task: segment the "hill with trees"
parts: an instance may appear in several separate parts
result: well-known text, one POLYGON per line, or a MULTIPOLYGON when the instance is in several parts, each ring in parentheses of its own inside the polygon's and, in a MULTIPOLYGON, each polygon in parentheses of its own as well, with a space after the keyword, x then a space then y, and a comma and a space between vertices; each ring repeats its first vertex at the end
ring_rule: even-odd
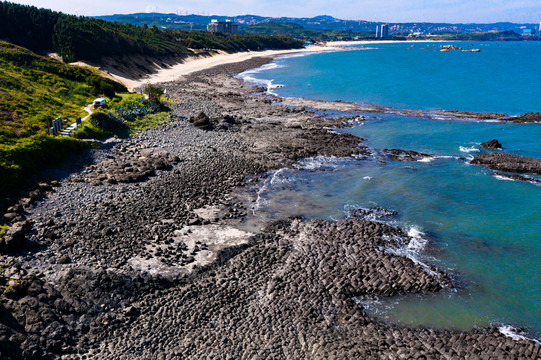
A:
MULTIPOLYGON (((135 13, 131 14, 98 16, 97 18, 109 21, 143 25, 143 24, 154 25, 162 29, 185 29, 204 30, 209 22, 213 19, 234 21, 240 25, 240 32, 245 27, 253 25, 273 22, 278 23, 291 23, 300 25, 306 29, 348 31, 375 34, 376 26, 389 22, 358 20, 347 20, 325 15, 299 18, 289 17, 273 17, 253 15, 224 16, 216 15, 187 15, 168 13, 135 13)), ((504 22, 483 24, 477 23, 469 23, 465 24, 457 23, 443 23, 411 22, 407 23, 389 23, 390 34, 399 33, 405 35, 418 32, 423 34, 458 33, 480 33, 513 31, 521 34, 523 28, 538 29, 539 24, 525 23, 514 23, 504 22)))
POLYGON ((35 51, 55 51, 66 61, 89 60, 98 60, 106 56, 136 55, 155 56, 189 54, 196 50, 209 48, 231 52, 265 49, 286 49, 303 47, 301 42, 286 38, 252 35, 232 35, 194 31, 160 30, 156 27, 140 26, 107 21, 94 18, 73 16, 35 7, 0 1, 0 38, 35 51))
POLYGON ((315 41, 349 40, 357 39, 355 40, 374 39, 374 32, 357 32, 349 30, 338 30, 306 29, 301 25, 293 23, 285 23, 267 22, 248 26, 240 29, 243 34, 264 35, 273 35, 284 36, 299 39, 315 41))

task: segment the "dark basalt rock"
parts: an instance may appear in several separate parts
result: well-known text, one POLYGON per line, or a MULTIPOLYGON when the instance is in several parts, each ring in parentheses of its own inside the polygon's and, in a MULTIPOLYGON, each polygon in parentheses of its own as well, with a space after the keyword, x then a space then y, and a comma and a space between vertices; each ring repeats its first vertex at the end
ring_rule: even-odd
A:
POLYGON ((526 113, 521 115, 517 117, 513 117, 508 120, 519 123, 538 122, 541 122, 541 113, 537 112, 528 112, 526 113))
POLYGON ((519 173, 524 173, 541 174, 541 159, 508 154, 506 153, 494 153, 490 154, 477 154, 471 162, 473 164, 486 165, 489 169, 508 172, 519 173))
POLYGON ((203 130, 211 130, 213 129, 213 125, 210 120, 210 119, 204 112, 200 112, 199 114, 195 116, 190 118, 189 121, 195 126, 203 130))
POLYGON ((4 253, 8 253, 19 249, 24 246, 25 242, 25 230, 28 224, 24 221, 18 222, 8 227, 5 232, 0 238, 0 252, 4 253))
POLYGON ((485 147, 483 148, 494 150, 498 149, 502 149, 502 146, 497 139, 493 139, 486 142, 481 143, 480 146, 485 147))
POLYGON ((430 157, 430 155, 410 150, 394 149, 384 149, 383 151, 392 159, 396 161, 417 161, 424 158, 429 157, 430 157))

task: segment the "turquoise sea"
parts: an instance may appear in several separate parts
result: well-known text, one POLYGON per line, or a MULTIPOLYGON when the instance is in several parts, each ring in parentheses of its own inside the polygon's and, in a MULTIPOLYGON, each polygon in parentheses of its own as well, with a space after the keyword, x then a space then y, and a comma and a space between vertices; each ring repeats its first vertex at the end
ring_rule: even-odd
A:
MULTIPOLYGON (((468 162, 474 154, 484 151, 478 144, 494 138, 502 142, 505 152, 541 158, 541 124, 516 124, 494 121, 424 118, 368 113, 351 128, 341 130, 363 137, 374 155, 370 160, 318 158, 304 160, 294 168, 275 171, 260 186, 255 214, 277 217, 300 215, 310 218, 337 219, 346 217, 350 209, 377 206, 398 211, 398 216, 382 220, 403 227, 413 238, 407 247, 391 250, 425 263, 433 264, 448 270, 458 287, 433 295, 419 295, 388 299, 361 299, 361 303, 374 316, 401 324, 463 329, 490 325, 511 326, 524 330, 529 337, 541 338, 541 186, 532 182, 520 182, 468 162), (432 156, 414 162, 397 162, 384 157, 383 148, 396 148, 423 152, 432 156)), ((483 52, 439 51, 440 43, 373 44, 349 51, 282 57, 261 68, 241 74, 247 80, 266 84, 272 92, 281 96, 328 100, 342 100, 366 104, 384 105, 396 108, 429 110, 438 109, 504 113, 514 115, 530 111, 541 112, 541 42, 536 42, 453 43, 465 49, 478 48, 483 52)))

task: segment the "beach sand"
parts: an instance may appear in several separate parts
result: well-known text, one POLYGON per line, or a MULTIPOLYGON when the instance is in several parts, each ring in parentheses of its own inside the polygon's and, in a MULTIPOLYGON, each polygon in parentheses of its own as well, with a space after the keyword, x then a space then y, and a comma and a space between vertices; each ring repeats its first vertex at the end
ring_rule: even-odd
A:
MULTIPOLYGON (((241 62, 257 57, 273 57, 296 53, 303 53, 333 51, 345 51, 347 47, 359 45, 395 43, 396 41, 389 40, 369 41, 336 41, 310 45, 302 49, 278 50, 272 50, 241 52, 230 54, 222 52, 210 57, 202 56, 194 56, 186 58, 184 62, 167 67, 158 67, 158 70, 152 74, 140 79, 136 79, 120 74, 113 69, 106 67, 99 68, 102 72, 125 85, 131 91, 148 83, 153 84, 177 80, 186 75, 217 66, 241 62)), ((89 64, 77 63, 81 65, 91 66, 89 64)), ((427 42, 421 40, 412 42, 427 42)))

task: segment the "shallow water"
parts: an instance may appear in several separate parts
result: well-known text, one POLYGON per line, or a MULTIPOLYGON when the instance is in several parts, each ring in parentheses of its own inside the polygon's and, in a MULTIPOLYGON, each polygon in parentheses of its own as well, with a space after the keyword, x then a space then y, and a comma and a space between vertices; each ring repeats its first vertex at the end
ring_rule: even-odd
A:
MULTIPOLYGON (((535 336, 541 336, 541 186, 526 182, 511 181, 482 167, 470 165, 466 159, 482 150, 478 143, 495 138, 501 141, 505 151, 519 155, 541 157, 541 124, 517 124, 455 120, 423 119, 385 114, 376 116, 367 115, 367 119, 352 129, 343 130, 365 138, 374 155, 371 160, 317 158, 301 163, 298 168, 280 170, 261 185, 256 213, 280 217, 303 215, 309 218, 337 219, 345 217, 350 208, 379 206, 399 211, 399 216, 386 220, 408 229, 416 229, 430 245, 423 250, 415 246, 406 249, 406 254, 448 269, 459 285, 458 289, 427 296, 411 296, 385 301, 371 301, 367 309, 374 315, 400 323, 465 329, 492 324, 508 324, 526 328, 535 336), (399 148, 426 153, 434 156, 415 162, 397 162, 384 158, 383 148, 399 148)), ((380 49, 315 55, 283 59, 259 72, 252 72, 250 76, 285 86, 273 89, 280 95, 325 99, 340 99, 409 108, 426 109, 440 108, 479 111, 518 113, 540 110, 539 68, 531 59, 541 56, 541 43, 491 43, 474 45, 483 49, 482 53, 441 53, 435 50, 408 49, 408 44, 376 45, 380 49), (410 85, 416 78, 416 89, 395 89, 396 84, 410 85), (444 91, 448 94, 444 97, 428 95, 444 91), (444 86, 441 79, 453 79, 444 86), (351 63, 363 64, 357 68, 351 63)))

